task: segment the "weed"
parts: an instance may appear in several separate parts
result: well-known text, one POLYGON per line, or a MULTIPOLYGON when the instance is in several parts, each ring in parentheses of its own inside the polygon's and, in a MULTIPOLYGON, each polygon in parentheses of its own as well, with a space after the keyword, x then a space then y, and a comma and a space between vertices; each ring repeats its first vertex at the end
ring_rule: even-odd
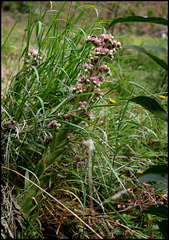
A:
MULTIPOLYGON (((20 52, 18 62, 8 88, 3 90, 2 97, 1 115, 2 151, 2 183, 12 189, 18 204, 23 207, 19 212, 17 221, 22 224, 22 229, 18 228, 20 238, 47 238, 51 236, 66 238, 136 238, 162 238, 156 220, 149 214, 148 220, 141 214, 141 210, 145 209, 152 204, 166 203, 166 190, 153 189, 152 184, 144 185, 138 185, 139 174, 152 164, 167 163, 167 140, 166 123, 156 117, 146 109, 129 100, 143 93, 155 98, 165 109, 167 102, 166 85, 158 85, 158 92, 148 80, 161 71, 157 63, 144 58, 141 53, 131 52, 128 48, 123 52, 123 47, 128 44, 129 39, 119 35, 115 38, 105 29, 104 24, 110 24, 110 20, 101 21, 100 7, 92 5, 83 6, 73 2, 57 2, 57 10, 53 8, 54 2, 50 2, 48 8, 44 11, 41 2, 38 17, 32 3, 30 3, 28 21, 20 52), (96 15, 92 23, 90 21, 92 13, 96 15), (67 8, 67 15, 63 12, 67 8), (74 11, 70 11, 73 5, 74 11)), ((10 225, 6 215, 3 211, 3 227, 7 226, 4 221, 8 222, 8 230, 12 227, 16 228, 17 224, 10 225)), ((8 43, 11 35, 9 34, 2 50, 9 54, 8 43)), ((3 238, 8 233, 3 231, 3 238)), ((10 33, 14 34, 15 28, 10 33)))

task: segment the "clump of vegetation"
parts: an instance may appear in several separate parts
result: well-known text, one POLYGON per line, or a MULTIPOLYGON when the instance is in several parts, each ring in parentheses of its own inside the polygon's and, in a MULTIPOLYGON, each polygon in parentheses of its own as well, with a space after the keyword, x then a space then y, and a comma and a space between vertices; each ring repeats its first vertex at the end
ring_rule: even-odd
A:
MULTIPOLYGON (((165 110, 167 102, 167 94, 163 88, 158 92, 151 92, 151 87, 147 90, 143 83, 137 83, 136 77, 142 74, 122 64, 133 56, 127 56, 127 50, 141 51, 154 60, 153 64, 162 71, 166 71, 166 62, 141 47, 123 46, 124 37, 119 41, 120 36, 113 36, 105 29, 104 24, 112 26, 111 20, 100 21, 102 15, 98 13, 99 7, 88 5, 82 7, 74 3, 75 12, 68 11, 67 15, 63 15, 63 8, 67 6, 67 2, 61 2, 57 10, 53 9, 54 2, 50 2, 50 8, 44 11, 41 4, 38 19, 33 17, 35 12, 30 1, 28 22, 26 30, 26 44, 24 40, 18 64, 8 89, 4 90, 2 97, 1 116, 2 150, 1 148, 2 162, 3 228, 2 237, 27 238, 46 238, 50 237, 65 238, 125 238, 163 238, 166 233, 159 223, 166 224, 166 214, 159 215, 159 208, 165 212, 167 208, 166 174, 163 173, 167 163, 167 137, 166 128, 167 114, 165 110), (91 25, 86 24, 93 12, 97 13, 91 25), (159 177, 163 184, 157 185, 152 182, 159 178, 152 178, 153 174, 159 177), (160 165, 158 169, 148 168, 152 166, 160 165), (62 21, 65 21, 66 27, 62 29, 62 21), (81 16, 85 17, 80 24, 81 16), (5 213, 12 208, 9 214, 5 213)), ((8 35, 3 47, 7 44, 8 35)), ((164 49, 158 48, 162 53, 164 49)))
POLYGON ((25 1, 12 1, 10 2, 6 1, 2 1, 2 9, 6 11, 8 11, 12 14, 19 14, 21 12, 27 12, 28 14, 29 10, 29 2, 25 1))

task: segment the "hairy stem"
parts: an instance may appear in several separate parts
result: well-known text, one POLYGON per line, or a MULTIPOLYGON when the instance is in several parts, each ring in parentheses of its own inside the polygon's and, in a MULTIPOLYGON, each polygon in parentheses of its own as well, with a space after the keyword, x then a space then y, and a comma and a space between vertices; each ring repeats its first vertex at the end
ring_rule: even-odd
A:
POLYGON ((90 204, 91 209, 92 213, 94 208, 93 207, 93 187, 92 172, 92 152, 93 151, 89 150, 89 155, 88 170, 89 185, 90 204))

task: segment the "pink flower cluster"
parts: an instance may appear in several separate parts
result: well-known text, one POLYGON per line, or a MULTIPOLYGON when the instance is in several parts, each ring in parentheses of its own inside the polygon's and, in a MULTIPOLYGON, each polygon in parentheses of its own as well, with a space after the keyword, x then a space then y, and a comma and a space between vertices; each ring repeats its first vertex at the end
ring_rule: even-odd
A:
MULTIPOLYGON (((93 76, 89 78, 86 76, 84 76, 80 77, 80 82, 84 82, 89 84, 90 83, 92 82, 94 85, 100 86, 104 79, 104 75, 100 75, 99 77, 93 76)), ((79 90, 86 91, 86 88, 81 87, 84 85, 80 84, 76 84, 78 85, 74 85, 72 88, 72 90, 81 89, 79 90)), ((106 70, 105 69, 100 69, 98 70, 103 70, 108 71, 107 70, 107 67, 106 70)), ((85 85, 88 87, 90 87, 90 85, 85 85)))
MULTIPOLYGON (((110 67, 107 67, 109 66, 103 64, 103 61, 105 57, 109 57, 113 58, 113 54, 121 47, 121 43, 114 40, 114 36, 110 34, 101 34, 99 39, 94 35, 88 37, 86 41, 87 43, 91 43, 94 45, 91 50, 91 54, 88 63, 83 64, 83 68, 86 75, 80 77, 77 84, 72 86, 71 90, 75 95, 81 93, 85 93, 89 92, 94 93, 94 97, 92 93, 90 97, 87 93, 86 98, 83 95, 83 100, 82 102, 80 97, 79 99, 79 105, 86 110, 85 115, 91 119, 91 115, 87 111, 86 106, 88 101, 92 98, 96 98, 101 99, 103 95, 100 88, 99 88, 107 75, 111 75, 110 67)), ((67 114, 65 117, 68 118, 67 114)))
POLYGON ((101 82, 100 83, 99 78, 95 77, 91 77, 90 79, 92 83, 98 86, 100 86, 101 82))
POLYGON ((104 125, 104 121, 99 121, 98 124, 100 126, 104 125))
POLYGON ((90 119, 92 119, 92 116, 90 112, 85 112, 85 115, 90 119))
POLYGON ((99 40, 95 35, 91 36, 88 36, 87 40, 87 43, 94 43, 92 44, 98 48, 93 49, 95 50, 95 53, 94 53, 96 56, 101 55, 107 55, 112 58, 113 58, 113 53, 117 51, 117 49, 121 48, 121 43, 114 40, 113 40, 114 38, 115 37, 110 34, 101 34, 99 40))
POLYGON ((72 90, 76 90, 76 93, 80 92, 81 93, 84 91, 86 91, 86 88, 82 85, 84 84, 78 83, 77 85, 73 85, 72 90))
POLYGON ((102 98, 103 92, 99 92, 102 90, 99 88, 95 89, 94 88, 94 92, 96 92, 96 95, 100 97, 101 98, 102 98))
POLYGON ((72 112, 70 113, 71 114, 67 113, 62 116, 66 119, 68 119, 72 117, 74 119, 75 114, 76 116, 76 112, 72 112))
POLYGON ((87 102, 85 101, 81 102, 80 100, 79 105, 81 105, 82 108, 85 108, 87 104, 87 102))
POLYGON ((55 126, 58 128, 62 125, 55 120, 52 120, 47 126, 47 128, 53 128, 55 126))
POLYGON ((134 199, 132 200, 128 200, 129 205, 132 206, 136 206, 140 208, 141 209, 145 209, 149 206, 159 204, 164 204, 163 194, 159 195, 156 195, 154 191, 156 190, 153 188, 148 188, 148 186, 147 184, 143 184, 143 186, 147 189, 145 190, 140 192, 139 196, 136 196, 132 190, 130 189, 128 189, 128 193, 129 191, 132 195, 134 199))
MULTIPOLYGON (((103 65, 102 57, 106 55, 113 57, 113 53, 118 49, 121 47, 121 43, 116 41, 113 41, 114 37, 110 34, 101 34, 99 39, 95 36, 93 35, 88 37, 86 41, 88 42, 86 43, 92 43, 97 48, 93 47, 92 50, 92 55, 90 58, 90 63, 85 63, 83 66, 84 70, 88 75, 80 77, 79 81, 81 82, 74 85, 73 84, 72 90, 77 93, 82 92, 80 93, 87 91, 93 91, 92 87, 93 88, 97 88, 95 87, 100 86, 104 79, 104 75, 111 75, 110 69, 107 65, 103 65)), ((100 93, 99 97, 102 97, 100 93)))
POLYGON ((102 71, 109 72, 110 71, 110 67, 107 66, 107 65, 103 65, 99 67, 99 70, 102 71))
POLYGON ((32 66, 30 65, 36 65, 36 66, 40 64, 40 60, 42 60, 42 57, 39 56, 39 54, 38 50, 33 49, 29 49, 28 54, 25 58, 24 61, 25 59, 25 63, 27 63, 28 67, 27 72, 28 70, 28 72, 32 70, 32 66))
POLYGON ((83 68, 87 71, 85 72, 92 71, 94 70, 94 66, 92 64, 88 64, 86 62, 83 66, 83 68))

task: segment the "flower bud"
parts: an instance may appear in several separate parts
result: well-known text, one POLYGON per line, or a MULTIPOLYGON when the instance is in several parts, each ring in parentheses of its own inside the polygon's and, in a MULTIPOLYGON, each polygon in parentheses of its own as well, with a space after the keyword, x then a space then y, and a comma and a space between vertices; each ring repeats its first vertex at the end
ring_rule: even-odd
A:
POLYGON ((66 119, 70 118, 71 115, 67 113, 62 116, 66 119))
POLYGON ((112 48, 112 44, 108 44, 106 47, 106 48, 111 49, 112 48))
POLYGON ((117 43, 118 42, 114 40, 112 43, 112 47, 116 47, 117 43))
POLYGON ((52 128, 53 126, 57 126, 58 124, 56 120, 54 120, 50 122, 47 126, 47 128, 52 128))
POLYGON ((71 112, 70 114, 73 119, 77 114, 76 112, 71 112))
POLYGON ((100 126, 104 125, 104 121, 99 121, 98 124, 100 126))
POLYGON ((73 138, 72 134, 68 134, 67 137, 68 141, 69 140, 73 138))
POLYGON ((90 120, 92 117, 92 116, 90 112, 85 112, 85 114, 90 120))
POLYGON ((101 34, 100 37, 102 39, 106 38, 105 37, 105 34, 101 34))
POLYGON ((83 68, 88 68, 88 64, 86 62, 83 66, 83 68))
POLYGON ((35 58, 38 54, 38 51, 36 49, 33 53, 33 55, 35 58))
POLYGON ((87 104, 87 102, 85 101, 81 102, 78 103, 82 106, 81 107, 85 108, 87 104))
POLYGON ((32 54, 34 51, 33 49, 30 49, 28 52, 32 54))
POLYGON ((96 39, 93 41, 95 46, 101 46, 101 41, 102 40, 96 39))
POLYGON ((47 136, 45 142, 45 144, 49 144, 53 139, 53 137, 47 136))
POLYGON ((117 48, 120 48, 121 47, 121 43, 119 42, 117 42, 116 46, 117 44, 117 48))
POLYGON ((82 76, 80 79, 81 82, 84 82, 86 79, 86 77, 82 76))
POLYGON ((97 93, 95 94, 100 97, 101 99, 103 95, 103 93, 101 92, 97 92, 102 90, 99 89, 101 88, 98 88, 93 91, 97 93))
POLYGON ((104 75, 101 75, 99 78, 99 79, 101 82, 104 81, 104 75))

